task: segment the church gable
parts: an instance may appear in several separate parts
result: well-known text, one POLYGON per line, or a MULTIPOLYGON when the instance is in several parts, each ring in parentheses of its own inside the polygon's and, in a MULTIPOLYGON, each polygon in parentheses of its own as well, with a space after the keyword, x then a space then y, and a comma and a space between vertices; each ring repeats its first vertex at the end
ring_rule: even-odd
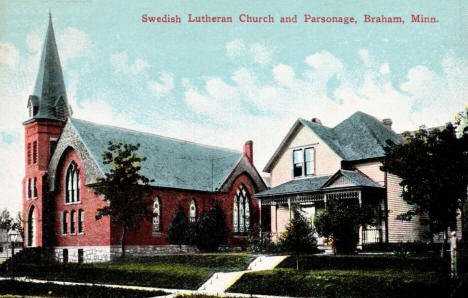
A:
POLYGON ((71 123, 68 121, 59 139, 55 150, 50 160, 48 168, 49 178, 49 188, 52 192, 55 190, 58 182, 59 168, 63 157, 70 148, 77 152, 83 165, 86 175, 85 183, 88 184, 93 183, 98 177, 102 177, 103 174, 98 165, 88 151, 85 145, 80 138, 71 123))

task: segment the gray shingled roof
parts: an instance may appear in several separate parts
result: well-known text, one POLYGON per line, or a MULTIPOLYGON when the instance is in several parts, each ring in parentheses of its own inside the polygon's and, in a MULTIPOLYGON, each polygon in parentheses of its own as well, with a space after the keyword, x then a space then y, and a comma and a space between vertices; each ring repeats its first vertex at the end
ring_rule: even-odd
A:
POLYGON ((401 137, 393 131, 384 126, 379 120, 372 116, 359 111, 332 128, 324 126, 320 124, 303 119, 298 119, 278 148, 268 162, 264 168, 263 172, 271 172, 272 167, 276 164, 277 160, 282 153, 297 129, 301 126, 308 128, 313 132, 337 154, 343 160, 351 161, 382 157, 385 155, 384 148, 388 139, 396 143, 401 142, 401 137))
POLYGON ((333 128, 329 128, 303 119, 299 120, 304 126, 310 129, 320 137, 323 141, 327 143, 334 152, 342 158, 350 161, 381 157, 385 155, 384 147, 386 146, 386 140, 390 140, 396 143, 400 142, 397 134, 383 125, 379 120, 368 114, 359 111, 343 121, 333 128))
POLYGON ((331 188, 339 188, 339 186, 335 187, 326 187, 334 180, 333 178, 339 175, 343 175, 344 176, 353 183, 352 187, 372 187, 383 188, 380 185, 358 172, 346 170, 339 170, 333 175, 327 176, 323 176, 301 179, 295 179, 282 184, 262 192, 256 193, 255 196, 259 198, 264 197, 308 193, 320 191, 325 191, 331 188))
POLYGON ((103 173, 109 171, 110 165, 103 165, 102 154, 107 148, 109 141, 135 144, 139 143, 141 146, 138 152, 147 158, 142 167, 141 173, 147 177, 155 180, 151 185, 163 187, 203 191, 214 191, 218 189, 242 157, 241 152, 198 144, 190 142, 111 126, 101 125, 81 120, 70 118, 69 120, 94 160, 103 173))
MULTIPOLYGON (((370 178, 363 175, 358 172, 354 171, 344 170, 339 170, 334 176, 336 176, 340 174, 347 178, 350 182, 354 184, 354 186, 367 187, 371 187, 382 188, 382 186, 370 179, 370 178)), ((334 179, 330 179, 330 183, 332 180, 334 179)))
POLYGON ((291 194, 312 192, 317 191, 322 187, 322 185, 326 183, 331 176, 321 176, 317 177, 302 179, 298 179, 292 180, 282 184, 270 189, 255 194, 255 197, 267 197, 271 196, 291 194))

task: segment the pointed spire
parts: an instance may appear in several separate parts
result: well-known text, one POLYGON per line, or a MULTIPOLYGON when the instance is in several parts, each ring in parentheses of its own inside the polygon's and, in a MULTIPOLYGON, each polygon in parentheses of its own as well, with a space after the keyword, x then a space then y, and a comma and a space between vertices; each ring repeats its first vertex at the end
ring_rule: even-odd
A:
POLYGON ((55 37, 52 21, 52 16, 49 9, 49 21, 47 31, 41 56, 40 65, 33 93, 29 100, 28 105, 30 108, 30 116, 35 119, 48 119, 65 121, 71 114, 67 99, 65 86, 57 47, 55 37))

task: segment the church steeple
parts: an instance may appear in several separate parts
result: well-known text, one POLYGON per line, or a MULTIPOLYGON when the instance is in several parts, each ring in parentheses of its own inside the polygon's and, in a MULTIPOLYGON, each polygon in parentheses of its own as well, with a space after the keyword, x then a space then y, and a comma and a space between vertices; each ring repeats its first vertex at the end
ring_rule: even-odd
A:
POLYGON ((28 103, 29 115, 31 119, 26 122, 36 120, 53 120, 64 121, 71 116, 71 110, 68 104, 65 86, 62 71, 53 28, 51 13, 49 11, 49 20, 48 27, 43 47, 39 69, 33 93, 29 98, 28 103))

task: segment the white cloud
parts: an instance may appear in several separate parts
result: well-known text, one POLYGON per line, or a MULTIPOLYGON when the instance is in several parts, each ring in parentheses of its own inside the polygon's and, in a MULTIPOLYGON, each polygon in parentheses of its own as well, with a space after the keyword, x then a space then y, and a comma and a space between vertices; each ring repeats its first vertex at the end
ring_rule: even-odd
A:
POLYGON ((92 52, 93 44, 89 36, 85 33, 73 27, 66 27, 63 31, 59 32, 57 39, 57 45, 62 65, 66 66, 69 61, 76 58, 85 56, 89 56, 92 52))
POLYGON ((130 59, 127 51, 122 51, 124 52, 117 53, 110 56, 109 60, 115 69, 117 74, 122 75, 134 76, 139 74, 146 70, 150 66, 146 60, 140 58, 136 58, 133 62, 130 59))
POLYGON ((287 65, 281 64, 279 64, 273 68, 273 72, 275 80, 281 84, 291 87, 293 85, 295 78, 295 74, 293 68, 287 65))
POLYGON ((382 64, 379 69, 380 74, 385 75, 390 73, 390 68, 388 63, 386 62, 382 64))
POLYGON ((6 42, 8 43, 0 43, 0 64, 4 64, 7 65, 12 68, 15 68, 18 62, 19 56, 18 50, 16 48, 13 44, 6 42))
POLYGON ((170 92, 174 87, 174 79, 172 74, 164 72, 160 72, 158 81, 150 80, 148 83, 148 89, 150 90, 151 94, 157 98, 159 98, 166 95, 170 93, 170 92))
POLYGON ((264 45, 259 43, 256 43, 251 45, 250 50, 253 56, 253 59, 255 63, 262 65, 267 65, 271 62, 273 50, 272 50, 268 48, 264 45))
POLYGON ((241 40, 234 40, 232 41, 227 43, 226 46, 226 51, 228 56, 234 58, 234 57, 238 57, 244 54, 246 50, 246 48, 244 42, 241 40))
POLYGON ((274 50, 268 47, 262 43, 253 43, 249 45, 245 44, 243 40, 238 39, 226 43, 226 52, 228 57, 235 59, 239 64, 239 58, 246 58, 246 62, 256 64, 263 66, 269 65, 271 63, 272 57, 274 50))

